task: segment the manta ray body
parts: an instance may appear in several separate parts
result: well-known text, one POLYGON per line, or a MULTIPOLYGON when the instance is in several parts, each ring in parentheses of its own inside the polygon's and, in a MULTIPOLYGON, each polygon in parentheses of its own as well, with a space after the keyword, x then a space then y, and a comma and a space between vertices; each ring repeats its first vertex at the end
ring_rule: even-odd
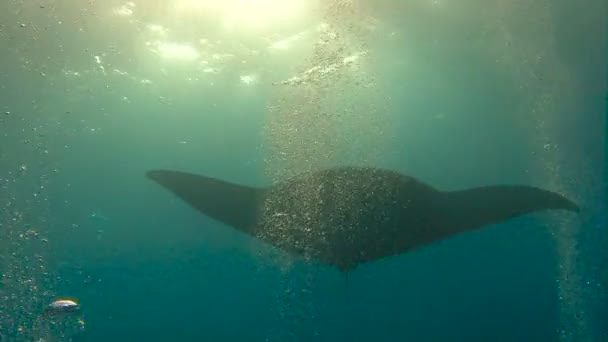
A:
POLYGON ((488 186, 456 191, 440 191, 411 177, 389 170, 361 167, 342 167, 302 174, 268 187, 255 187, 233 183, 215 178, 178 171, 164 170, 147 171, 147 177, 167 189, 204 214, 285 251, 318 262, 333 265, 346 272, 363 263, 402 253, 453 235, 474 230, 518 216, 543 210, 556 209, 578 212, 579 206, 560 194, 530 186, 510 185, 488 186))

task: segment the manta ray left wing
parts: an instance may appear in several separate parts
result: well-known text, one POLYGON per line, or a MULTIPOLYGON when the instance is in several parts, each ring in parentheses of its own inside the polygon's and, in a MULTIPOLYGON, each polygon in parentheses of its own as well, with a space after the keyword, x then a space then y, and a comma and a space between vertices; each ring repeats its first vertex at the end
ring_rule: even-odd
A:
POLYGON ((165 170, 153 170, 146 173, 147 177, 169 190, 196 209, 210 217, 247 233, 251 234, 256 225, 259 209, 264 197, 265 189, 246 186, 228 182, 214 178, 177 171, 165 170))

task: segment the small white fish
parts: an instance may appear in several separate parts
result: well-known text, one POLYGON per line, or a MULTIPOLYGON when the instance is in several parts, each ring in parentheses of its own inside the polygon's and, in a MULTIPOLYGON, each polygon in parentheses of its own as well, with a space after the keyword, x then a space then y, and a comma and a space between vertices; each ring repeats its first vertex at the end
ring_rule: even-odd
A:
POLYGON ((45 308, 44 312, 49 315, 54 315, 72 313, 77 311, 81 307, 75 299, 65 298, 58 298, 51 303, 45 308))

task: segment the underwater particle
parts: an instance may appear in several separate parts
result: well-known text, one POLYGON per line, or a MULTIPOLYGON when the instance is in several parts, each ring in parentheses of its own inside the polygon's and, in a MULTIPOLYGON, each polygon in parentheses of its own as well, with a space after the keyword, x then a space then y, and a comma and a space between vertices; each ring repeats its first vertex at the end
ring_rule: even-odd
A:
POLYGON ((25 28, 27 25, 25 23, 21 23, 20 26, 20 27, 25 28))
POLYGON ((241 82, 247 85, 248 85, 252 84, 256 82, 256 77, 252 75, 242 75, 244 76, 240 76, 240 78, 241 82))
POLYGON ((48 315, 57 315, 73 313, 77 311, 80 307, 76 299, 72 298, 57 298, 44 309, 43 312, 48 315))
POLYGON ((89 217, 91 220, 98 221, 109 221, 109 219, 105 216, 96 212, 92 212, 89 217))
POLYGON ((5 111, 4 115, 5 113, 5 115, 9 115, 12 113, 9 111, 5 111))

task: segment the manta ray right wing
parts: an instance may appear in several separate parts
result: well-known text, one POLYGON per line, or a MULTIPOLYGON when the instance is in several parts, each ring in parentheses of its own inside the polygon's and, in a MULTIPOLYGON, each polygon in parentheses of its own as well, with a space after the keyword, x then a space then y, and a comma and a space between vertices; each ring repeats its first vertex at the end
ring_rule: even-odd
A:
POLYGON ((443 226, 448 228, 454 233, 478 229, 484 226, 504 221, 514 217, 545 210, 565 210, 579 213, 580 208, 573 202, 560 194, 531 186, 497 185, 499 186, 488 186, 444 193, 447 206, 444 204, 443 226))

